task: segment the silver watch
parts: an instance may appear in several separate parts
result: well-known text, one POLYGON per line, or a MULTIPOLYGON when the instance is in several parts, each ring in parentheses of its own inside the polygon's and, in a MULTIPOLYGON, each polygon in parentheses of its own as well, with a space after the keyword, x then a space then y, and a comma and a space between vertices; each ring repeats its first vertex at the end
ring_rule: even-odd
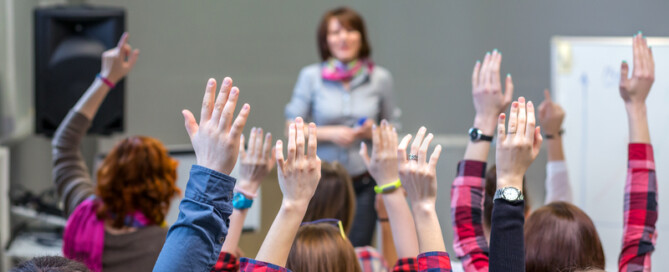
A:
POLYGON ((503 199, 510 202, 516 202, 524 199, 522 192, 518 189, 514 187, 503 187, 505 188, 498 189, 495 193, 493 200, 493 201, 497 199, 503 199))

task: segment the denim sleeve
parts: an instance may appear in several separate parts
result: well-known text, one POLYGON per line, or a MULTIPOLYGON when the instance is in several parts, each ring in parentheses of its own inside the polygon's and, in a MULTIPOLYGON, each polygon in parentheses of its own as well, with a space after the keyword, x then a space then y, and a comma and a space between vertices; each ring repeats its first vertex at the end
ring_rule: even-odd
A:
POLYGON ((232 212, 232 193, 236 180, 229 176, 201 166, 193 165, 183 200, 181 202, 179 208, 180 212, 177 221, 169 229, 166 240, 153 271, 210 271, 217 261, 224 239, 228 232, 229 218, 232 212))

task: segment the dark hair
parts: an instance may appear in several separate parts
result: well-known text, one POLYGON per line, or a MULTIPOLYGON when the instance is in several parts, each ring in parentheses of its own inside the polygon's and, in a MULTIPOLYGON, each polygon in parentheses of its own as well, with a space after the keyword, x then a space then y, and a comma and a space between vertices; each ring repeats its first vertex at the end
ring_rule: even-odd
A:
MULTIPOLYGON (((485 178, 485 182, 484 211, 484 225, 489 228, 491 225, 491 220, 492 212, 494 204, 493 199, 495 193, 497 189, 496 180, 497 182, 496 169, 496 165, 493 164, 490 168, 486 173, 485 178)), ((531 208, 529 195, 526 189, 526 180, 524 175, 523 177, 522 191, 525 203, 525 214, 528 214, 531 208)))
POLYGON ((309 272, 313 271, 332 272, 360 272, 361 268, 355 251, 351 243, 342 236, 338 228, 331 224, 327 223, 319 223, 301 226, 297 233, 286 263, 286 268, 296 272, 309 272))
POLYGON ((600 239, 593 223, 586 213, 574 205, 566 202, 553 202, 534 211, 527 221, 524 228, 526 271, 567 271, 601 269, 605 269, 605 257, 600 239))
POLYGON ((331 53, 327 42, 328 28, 330 19, 335 18, 346 28, 356 30, 361 34, 361 47, 357 58, 368 58, 371 54, 371 48, 367 38, 364 20, 355 10, 347 7, 339 7, 334 9, 329 10, 323 15, 317 31, 317 44, 321 58, 324 61, 331 57, 331 53))
POLYGON ((340 163, 336 162, 330 163, 323 161, 321 163, 321 178, 314 194, 309 204, 303 220, 305 222, 313 221, 325 218, 332 218, 341 220, 346 233, 349 233, 352 223, 355 211, 355 195, 351 179, 347 171, 340 163))
POLYGON ((89 272, 90 270, 83 264, 79 262, 62 257, 58 256, 45 256, 41 257, 36 257, 30 260, 26 261, 11 269, 10 272, 89 272))
POLYGON ((159 224, 163 222, 171 201, 174 196, 180 193, 180 189, 176 185, 176 170, 178 162, 169 156, 166 149, 160 141, 154 138, 142 136, 133 136, 120 141, 105 158, 97 174, 97 181, 96 195, 103 201, 96 212, 99 219, 112 219, 112 226, 118 228, 123 227, 126 215, 139 211, 154 224, 159 224), (109 217, 111 213, 115 217, 109 217))

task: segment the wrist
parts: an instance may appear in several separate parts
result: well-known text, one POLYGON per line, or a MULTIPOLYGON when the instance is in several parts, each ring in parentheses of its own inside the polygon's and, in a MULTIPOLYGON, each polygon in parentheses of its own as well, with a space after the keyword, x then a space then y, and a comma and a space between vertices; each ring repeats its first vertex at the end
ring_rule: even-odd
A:
POLYGON ((628 114, 630 117, 635 116, 646 115, 647 109, 645 102, 640 102, 642 103, 636 102, 626 102, 625 104, 626 110, 628 114))
POLYGON ((260 182, 249 179, 239 179, 236 187, 246 192, 248 192, 254 194, 257 192, 260 186, 260 182))
POLYGON ((411 206, 416 222, 418 222, 417 218, 423 218, 432 216, 436 216, 436 212, 435 203, 430 201, 424 201, 422 202, 418 201, 414 203, 412 200, 413 205, 411 206))
POLYGON ((497 181, 497 189, 501 189, 507 187, 513 187, 521 191, 522 192, 523 191, 522 184, 523 177, 522 175, 520 176, 498 176, 497 181))
POLYGON ((284 198, 281 205, 280 210, 281 211, 285 213, 294 214, 301 214, 303 217, 306 212, 309 202, 310 201, 303 202, 305 201, 288 200, 284 198))
POLYGON ((483 134, 490 136, 494 135, 495 130, 497 123, 497 116, 481 115, 477 114, 475 117, 474 121, 473 126, 479 129, 483 132, 483 134))

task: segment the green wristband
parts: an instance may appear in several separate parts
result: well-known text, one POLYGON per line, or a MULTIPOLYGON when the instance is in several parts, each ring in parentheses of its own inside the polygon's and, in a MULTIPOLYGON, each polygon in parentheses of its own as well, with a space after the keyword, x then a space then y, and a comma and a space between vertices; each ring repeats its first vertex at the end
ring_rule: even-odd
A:
POLYGON ((383 194, 391 192, 398 188, 402 185, 400 180, 398 179, 397 181, 387 184, 380 186, 376 186, 374 187, 374 191, 378 194, 383 194))

